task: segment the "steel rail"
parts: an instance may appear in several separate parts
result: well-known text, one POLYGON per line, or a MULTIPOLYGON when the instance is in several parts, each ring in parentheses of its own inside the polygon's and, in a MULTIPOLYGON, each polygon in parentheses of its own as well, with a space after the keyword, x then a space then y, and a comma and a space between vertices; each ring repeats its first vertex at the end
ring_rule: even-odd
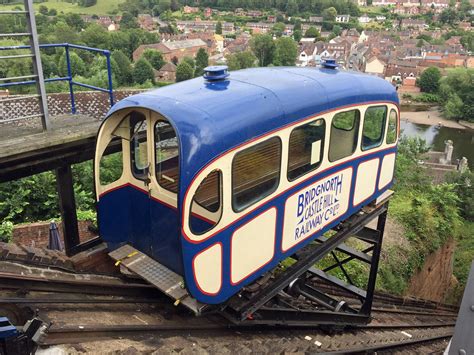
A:
POLYGON ((431 328, 454 327, 456 322, 450 322, 448 323, 433 323, 405 324, 401 324, 395 325, 389 324, 361 325, 357 325, 353 328, 362 329, 381 329, 385 330, 390 329, 408 329, 431 328))
POLYGON ((334 351, 324 352, 327 354, 350 354, 367 353, 371 353, 382 350, 387 350, 419 344, 444 339, 448 339, 452 337, 452 333, 449 334, 433 336, 425 338, 419 339, 413 339, 409 340, 383 344, 364 347, 350 349, 346 349, 339 351, 334 351))

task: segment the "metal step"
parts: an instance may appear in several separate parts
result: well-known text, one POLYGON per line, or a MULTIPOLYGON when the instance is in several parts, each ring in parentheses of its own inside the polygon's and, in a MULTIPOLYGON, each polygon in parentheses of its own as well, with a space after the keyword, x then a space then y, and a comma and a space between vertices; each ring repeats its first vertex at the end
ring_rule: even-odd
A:
POLYGON ((175 300, 176 305, 180 303, 187 307, 198 316, 206 306, 191 297, 184 286, 184 281, 182 277, 158 262, 129 245, 125 245, 109 253, 110 257, 117 261, 116 265, 122 265, 144 279, 175 300))

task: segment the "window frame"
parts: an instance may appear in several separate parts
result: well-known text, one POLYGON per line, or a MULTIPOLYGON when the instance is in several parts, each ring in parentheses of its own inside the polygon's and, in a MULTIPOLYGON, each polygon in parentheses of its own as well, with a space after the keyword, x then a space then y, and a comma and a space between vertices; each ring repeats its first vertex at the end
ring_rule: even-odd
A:
POLYGON ((363 152, 380 147, 384 142, 384 138, 386 134, 386 128, 388 120, 389 107, 386 105, 376 105, 372 106, 369 106, 365 109, 364 114, 361 134, 361 138, 360 147, 363 152), (381 133, 379 142, 375 145, 364 147, 363 142, 364 134, 364 130, 366 119, 366 114, 369 109, 379 108, 383 108, 381 107, 385 108, 384 120, 381 127, 382 127, 382 131, 381 133))
POLYGON ((162 189, 170 193, 177 195, 179 191, 180 175, 180 157, 181 153, 180 148, 178 136, 176 130, 172 124, 167 120, 161 118, 156 120, 153 125, 153 147, 154 169, 154 177, 158 186, 162 189), (163 123, 167 124, 172 128, 174 133, 175 133, 175 137, 177 141, 177 147, 178 153, 177 157, 178 167, 178 180, 176 184, 177 186, 176 191, 171 190, 165 187, 160 183, 160 179, 158 175, 157 164, 158 166, 156 150, 157 152, 156 145, 157 143, 156 128, 159 123, 163 123))
POLYGON ((327 129, 326 120, 323 116, 314 120, 298 126, 292 129, 289 135, 288 140, 287 158, 287 163, 286 176, 289 183, 293 182, 306 175, 318 169, 322 164, 325 157, 324 153, 326 142, 327 129), (315 166, 296 177, 292 178, 289 177, 290 167, 290 142, 292 134, 297 130, 318 121, 322 121, 324 128, 324 133, 322 145, 320 155, 320 160, 315 166))
POLYGON ((280 136, 276 135, 264 140, 254 144, 246 147, 234 154, 232 158, 230 176, 231 203, 233 212, 236 213, 241 213, 250 207, 261 201, 271 195, 278 190, 281 181, 282 163, 283 146, 283 142, 280 136), (234 196, 234 181, 235 183, 234 174, 234 168, 235 162, 238 156, 249 149, 255 148, 257 146, 268 142, 274 139, 278 140, 280 153, 279 160, 279 169, 277 178, 274 189, 270 190, 265 194, 247 204, 246 204, 239 208, 236 204, 234 196))
POLYGON ((345 110, 334 113, 331 119, 331 123, 329 129, 329 140, 327 158, 328 158, 328 162, 333 163, 351 156, 356 152, 358 145, 359 135, 360 129, 361 113, 360 108, 352 108, 354 109, 345 110), (335 129, 341 130, 346 132, 350 132, 355 129, 356 122, 357 120, 357 131, 354 135, 356 141, 353 145, 352 152, 348 155, 338 158, 332 161, 330 157, 332 138, 333 139, 332 129, 333 125, 335 129), (337 115, 342 113, 351 112, 353 111, 358 113, 358 117, 355 119, 351 129, 349 130, 341 128, 337 128, 334 124, 334 120, 337 115))
POLYGON ((193 235, 200 236, 205 234, 209 232, 218 226, 224 214, 224 195, 223 182, 224 176, 222 168, 215 168, 206 175, 199 183, 192 196, 190 200, 189 206, 188 223, 188 227, 190 231, 193 235), (209 210, 194 199, 194 198, 202 183, 206 180, 208 176, 215 171, 219 171, 218 185, 219 207, 215 212, 209 210), (208 212, 212 214, 219 213, 219 217, 211 227, 201 232, 197 232, 193 229, 192 225, 193 211, 193 207, 194 203, 208 212))
POLYGON ((143 113, 138 111, 131 111, 125 118, 129 117, 130 127, 130 137, 129 141, 130 151, 130 169, 133 177, 138 180, 145 181, 147 180, 149 174, 150 162, 150 158, 148 152, 149 139, 148 138, 148 120, 147 116, 143 113), (135 158, 135 150, 133 145, 134 139, 134 131, 136 124, 140 122, 145 122, 146 126, 145 135, 146 139, 147 153, 146 151, 148 165, 143 169, 138 169, 144 171, 141 173, 137 173, 136 169, 135 158), (134 115, 137 115, 139 118, 135 120, 134 115), (132 124, 132 119, 134 121, 132 124))
POLYGON ((395 108, 390 108, 390 111, 388 115, 386 132, 385 137, 385 143, 389 145, 396 144, 398 140, 399 130, 399 114, 398 110, 394 109, 395 108), (388 140, 389 129, 390 123, 390 116, 392 112, 395 112, 395 139, 394 141, 389 143, 388 140))

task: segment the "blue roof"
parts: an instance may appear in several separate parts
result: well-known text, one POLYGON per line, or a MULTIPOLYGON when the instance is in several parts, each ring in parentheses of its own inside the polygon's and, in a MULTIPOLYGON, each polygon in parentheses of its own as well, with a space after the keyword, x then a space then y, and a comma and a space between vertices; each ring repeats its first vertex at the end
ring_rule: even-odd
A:
POLYGON ((187 169, 183 173, 193 175, 200 168, 221 153, 246 141, 305 117, 338 107, 367 102, 386 101, 398 104, 398 96, 393 86, 383 79, 373 76, 331 69, 285 67, 255 68, 231 72, 227 81, 208 82, 201 77, 128 97, 115 105, 110 111, 109 115, 118 110, 133 107, 143 107, 160 113, 167 118, 176 130, 180 141, 182 162, 187 169))

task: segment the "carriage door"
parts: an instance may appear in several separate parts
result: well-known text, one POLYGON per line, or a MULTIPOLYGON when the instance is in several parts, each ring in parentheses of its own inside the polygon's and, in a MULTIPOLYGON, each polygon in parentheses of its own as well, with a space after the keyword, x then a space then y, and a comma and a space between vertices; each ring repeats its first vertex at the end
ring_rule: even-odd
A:
POLYGON ((130 239, 136 248, 146 253, 151 255, 152 251, 150 203, 149 195, 150 181, 150 161, 149 144, 151 132, 149 131, 150 123, 150 116, 149 112, 141 112, 133 111, 130 116, 130 151, 131 165, 130 163, 132 185, 136 187, 130 194, 131 206, 130 211, 132 228, 130 239))
POLYGON ((177 272, 182 272, 182 268, 179 238, 179 230, 177 204, 177 197, 179 182, 179 150, 178 139, 175 131, 171 124, 162 116, 152 111, 150 129, 154 144, 149 146, 152 148, 150 160, 154 162, 153 167, 150 171, 150 177, 149 196, 150 200, 152 252, 153 257, 161 263, 177 272))

